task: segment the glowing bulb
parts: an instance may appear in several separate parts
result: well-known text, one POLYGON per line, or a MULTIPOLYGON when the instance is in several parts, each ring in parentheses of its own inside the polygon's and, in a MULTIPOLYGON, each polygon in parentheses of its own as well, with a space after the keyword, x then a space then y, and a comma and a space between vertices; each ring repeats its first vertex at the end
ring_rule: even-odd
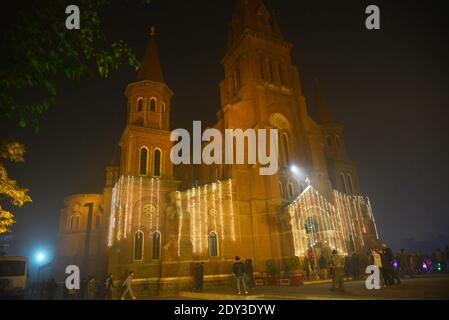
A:
POLYGON ((44 261, 45 259, 45 254, 42 252, 38 252, 36 255, 36 261, 40 263, 44 261))
POLYGON ((290 167, 290 171, 294 174, 298 175, 300 174, 300 170, 297 166, 293 165, 290 167))

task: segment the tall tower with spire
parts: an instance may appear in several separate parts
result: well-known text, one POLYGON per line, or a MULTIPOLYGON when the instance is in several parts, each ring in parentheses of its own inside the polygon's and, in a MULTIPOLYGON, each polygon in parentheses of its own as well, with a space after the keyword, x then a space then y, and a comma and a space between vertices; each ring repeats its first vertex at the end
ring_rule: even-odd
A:
POLYGON ((246 245, 240 248, 242 255, 252 257, 261 269, 267 259, 292 255, 291 242, 288 238, 289 218, 282 209, 307 187, 306 177, 314 187, 330 195, 331 191, 324 154, 321 127, 309 117, 297 67, 293 65, 291 57, 292 44, 285 41, 274 12, 269 10, 262 0, 238 0, 229 28, 227 52, 222 60, 224 71, 224 79, 220 82, 221 106, 216 127, 221 130, 230 129, 277 129, 279 134, 278 147, 279 171, 273 176, 260 176, 259 166, 233 165, 227 171, 229 176, 235 181, 237 196, 241 210, 240 223, 242 230, 246 230, 239 240, 246 245), (299 168, 301 174, 291 173, 292 166, 299 168))
POLYGON ((171 146, 169 126, 170 118, 171 100, 173 93, 167 85, 164 78, 159 58, 156 40, 155 28, 151 27, 147 47, 138 72, 136 81, 128 85, 125 94, 128 99, 128 111, 127 124, 119 143, 122 155, 121 164, 121 173, 126 175, 149 176, 169 179, 173 177, 173 170, 169 156, 171 146))
MULTIPOLYGON (((111 201, 110 235, 108 242, 110 249, 108 271, 120 277, 125 277, 130 265, 140 277, 151 279, 165 278, 167 272, 175 271, 160 267, 178 258, 176 254, 176 242, 172 239, 177 239, 177 227, 172 215, 166 215, 175 206, 173 197, 179 183, 173 176, 173 166, 170 159, 170 151, 172 147, 170 136, 169 118, 173 93, 167 85, 164 78, 157 49, 155 28, 151 28, 145 53, 138 71, 136 80, 127 86, 125 94, 128 99, 127 107, 128 113, 126 126, 119 141, 120 153, 120 177, 111 191, 111 195, 106 197, 111 201)), ((149 284, 152 295, 162 289, 163 284, 156 280, 149 284)))
POLYGON ((319 81, 315 80, 315 94, 314 101, 315 117, 318 124, 322 127, 324 138, 324 149, 327 162, 328 172, 333 188, 347 194, 354 195, 361 195, 358 180, 357 168, 354 162, 350 160, 347 154, 344 136, 344 126, 336 121, 327 100, 322 91, 319 81))

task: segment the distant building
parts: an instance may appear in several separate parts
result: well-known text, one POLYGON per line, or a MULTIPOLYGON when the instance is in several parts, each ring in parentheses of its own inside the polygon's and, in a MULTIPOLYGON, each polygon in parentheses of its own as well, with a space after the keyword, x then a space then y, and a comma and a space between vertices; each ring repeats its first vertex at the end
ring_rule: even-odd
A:
POLYGON ((297 67, 291 61, 291 44, 285 40, 274 15, 260 0, 239 0, 230 25, 227 53, 222 60, 225 78, 220 82, 221 104, 214 127, 222 132, 226 129, 274 128, 279 130, 279 159, 281 167, 274 176, 260 176, 259 165, 185 165, 174 167, 170 160, 170 114, 177 109, 171 103, 172 92, 165 81, 159 59, 154 29, 151 33, 145 55, 135 81, 126 88, 128 114, 127 123, 119 142, 119 151, 106 169, 106 183, 102 193, 67 197, 60 219, 57 269, 61 278, 67 264, 78 264, 83 274, 101 277, 110 272, 123 279, 129 270, 135 271, 136 292, 143 295, 172 293, 192 286, 192 263, 205 261, 205 283, 218 285, 229 280, 231 266, 235 256, 252 259, 256 274, 266 271, 266 260, 273 260, 280 266, 291 256, 327 254, 333 249, 338 249, 342 255, 355 251, 364 252, 377 242, 377 234, 369 200, 361 195, 356 166, 347 155, 342 125, 335 121, 322 93, 317 92, 315 120, 309 116, 297 67), (303 174, 298 176, 290 169, 295 165, 303 174))

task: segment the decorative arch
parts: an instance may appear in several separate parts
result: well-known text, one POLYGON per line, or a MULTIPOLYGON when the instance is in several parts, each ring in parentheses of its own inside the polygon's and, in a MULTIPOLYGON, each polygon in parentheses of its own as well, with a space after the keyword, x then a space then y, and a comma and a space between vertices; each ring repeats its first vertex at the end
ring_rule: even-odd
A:
POLYGON ((218 257, 218 236, 216 232, 214 231, 212 231, 209 235, 209 256, 212 257, 218 257))
POLYGON ((354 194, 355 191, 354 188, 351 174, 349 173, 346 174, 347 181, 346 181, 348 189, 348 191, 350 194, 354 194))
POLYGON ((149 101, 149 109, 151 112, 155 112, 156 111, 157 99, 155 97, 151 97, 149 101))
POLYGON ((136 109, 137 112, 142 112, 143 110, 144 101, 143 97, 139 97, 137 100, 136 109))
POLYGON ((160 177, 162 174, 162 150, 159 148, 154 148, 153 151, 153 176, 158 177, 160 177))
POLYGON ((148 147, 144 146, 141 146, 139 150, 139 175, 143 176, 147 176, 148 174, 148 159, 149 151, 148 147))
POLYGON ((332 137, 329 135, 327 135, 326 138, 326 142, 328 147, 332 147, 333 143, 332 142, 332 137))
POLYGON ((140 230, 139 230, 135 232, 134 237, 134 261, 141 261, 143 260, 144 244, 144 232, 140 230))
POLYGON ((294 191, 294 185, 292 181, 291 180, 288 184, 287 188, 288 192, 288 195, 290 199, 294 197, 295 192, 294 191))
POLYGON ((152 237, 152 260, 158 260, 160 259, 161 241, 161 233, 157 230, 153 232, 152 237))
POLYGON ((346 193, 348 192, 348 188, 347 188, 345 176, 343 172, 341 172, 340 175, 340 182, 342 190, 346 193))
POLYGON ((287 133, 282 131, 281 144, 283 159, 283 163, 288 166, 290 162, 290 148, 289 137, 287 133))

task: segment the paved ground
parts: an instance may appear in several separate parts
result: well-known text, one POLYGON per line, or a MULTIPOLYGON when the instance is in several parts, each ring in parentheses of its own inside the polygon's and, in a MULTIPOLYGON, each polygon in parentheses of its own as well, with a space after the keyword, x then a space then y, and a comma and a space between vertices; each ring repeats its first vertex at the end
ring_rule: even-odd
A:
POLYGON ((329 291, 330 283, 312 284, 307 284, 297 287, 287 287, 269 286, 257 287, 252 290, 248 296, 242 296, 236 295, 235 291, 231 288, 222 288, 205 290, 205 292, 201 293, 182 292, 179 296, 189 299, 237 300, 240 299, 257 300, 274 299, 296 299, 301 300, 306 299, 319 300, 323 299, 325 300, 334 299, 339 300, 352 299, 359 300, 363 299, 394 300, 421 300, 428 299, 449 300, 449 275, 430 275, 412 279, 403 279, 402 285, 389 287, 378 290, 367 290, 364 281, 349 281, 345 283, 345 293, 329 291))

